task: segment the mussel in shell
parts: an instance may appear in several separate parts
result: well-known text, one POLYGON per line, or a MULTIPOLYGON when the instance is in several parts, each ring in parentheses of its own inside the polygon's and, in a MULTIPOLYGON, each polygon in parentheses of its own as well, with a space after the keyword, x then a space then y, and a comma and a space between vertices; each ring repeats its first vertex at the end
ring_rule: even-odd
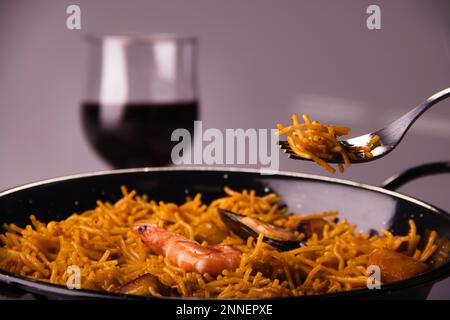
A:
POLYGON ((235 213, 224 209, 218 208, 219 213, 224 224, 235 234, 243 239, 246 239, 251 236, 257 238, 259 234, 263 233, 264 235, 263 241, 273 246, 282 251, 291 250, 302 246, 303 244, 297 235, 293 232, 273 225, 257 219, 235 213))

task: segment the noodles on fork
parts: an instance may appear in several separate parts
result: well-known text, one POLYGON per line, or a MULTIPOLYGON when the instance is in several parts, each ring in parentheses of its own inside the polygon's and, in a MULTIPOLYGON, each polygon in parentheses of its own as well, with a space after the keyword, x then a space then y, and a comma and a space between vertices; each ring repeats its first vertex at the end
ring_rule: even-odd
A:
POLYGON ((373 157, 372 150, 379 146, 381 142, 379 136, 373 136, 366 146, 360 147, 350 147, 352 150, 342 144, 337 138, 341 136, 349 134, 351 128, 340 126, 323 124, 316 120, 311 121, 309 116, 305 114, 302 115, 303 123, 300 123, 297 114, 291 115, 292 125, 285 127, 280 123, 277 124, 278 132, 276 132, 276 136, 286 135, 289 146, 296 155, 302 158, 312 160, 333 174, 337 171, 327 163, 339 156, 344 164, 338 162, 338 169, 342 174, 344 171, 344 165, 350 168, 350 160, 354 160, 358 157, 355 153, 359 153, 368 158, 373 157))

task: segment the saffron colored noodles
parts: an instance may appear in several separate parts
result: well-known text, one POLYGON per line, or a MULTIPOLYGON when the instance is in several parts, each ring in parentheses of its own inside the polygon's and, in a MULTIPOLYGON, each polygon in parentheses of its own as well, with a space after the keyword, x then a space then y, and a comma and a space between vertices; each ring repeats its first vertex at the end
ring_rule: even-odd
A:
MULTIPOLYGON (((254 190, 237 191, 226 188, 224 196, 209 203, 203 203, 200 193, 180 204, 158 201, 122 188, 123 198, 115 203, 97 201, 97 208, 74 214, 62 221, 41 222, 32 214, 30 224, 22 228, 13 224, 5 225, 6 233, 0 235, 0 268, 16 274, 64 286, 68 278, 67 267, 74 265, 79 266, 81 273, 81 287, 85 289, 157 296, 216 298, 247 298, 312 295, 340 292, 365 287, 369 275, 367 269, 371 259, 382 266, 382 275, 390 275, 389 281, 396 281, 399 275, 389 270, 405 262, 401 277, 410 277, 425 271, 433 265, 433 256, 437 248, 437 235, 435 231, 430 232, 421 247, 414 220, 409 221, 409 232, 404 235, 395 235, 386 230, 380 230, 378 234, 358 233, 355 225, 345 219, 338 221, 336 211, 293 215, 288 213, 287 208, 281 206, 279 197, 274 193, 258 196, 254 190), (234 270, 223 270, 220 274, 213 276, 207 273, 189 272, 173 264, 163 255, 154 253, 131 229, 138 223, 148 223, 185 237, 192 243, 197 243, 203 246, 224 245, 240 252, 240 262, 234 270), (313 221, 321 221, 320 228, 311 228, 301 236, 305 244, 288 251, 280 251, 262 241, 264 234, 243 239, 228 230, 218 214, 218 207, 263 221, 294 232, 299 224, 306 225, 313 221), (390 265, 382 258, 387 254, 400 261, 397 265, 390 265)), ((335 128, 335 132, 344 133, 344 129, 335 128)))

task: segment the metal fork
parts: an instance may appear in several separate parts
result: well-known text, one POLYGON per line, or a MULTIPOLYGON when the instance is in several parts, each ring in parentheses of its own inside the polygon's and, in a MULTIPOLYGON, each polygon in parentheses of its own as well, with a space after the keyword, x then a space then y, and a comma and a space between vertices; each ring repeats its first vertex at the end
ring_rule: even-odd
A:
MULTIPOLYGON (((359 163, 372 161, 380 158, 391 152, 401 141, 414 122, 427 110, 437 103, 449 97, 450 95, 450 88, 447 88, 431 96, 421 104, 387 126, 377 131, 342 141, 341 142, 348 152, 354 153, 357 157, 350 160, 353 163, 359 163), (365 147, 374 135, 378 135, 381 141, 381 145, 372 150, 373 157, 369 158, 364 156, 361 152, 355 151, 352 147, 365 147)), ((297 156, 291 149, 287 141, 279 141, 280 148, 286 153, 290 159, 311 161, 310 160, 297 156)), ((336 156, 331 160, 327 160, 327 162, 334 163, 342 163, 343 161, 342 157, 336 156)))

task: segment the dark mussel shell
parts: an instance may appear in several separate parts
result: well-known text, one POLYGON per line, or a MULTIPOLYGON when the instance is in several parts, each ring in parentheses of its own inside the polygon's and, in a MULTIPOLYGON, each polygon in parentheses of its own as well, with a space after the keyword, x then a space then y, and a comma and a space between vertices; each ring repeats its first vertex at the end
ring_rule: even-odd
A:
POLYGON ((224 224, 234 233, 244 240, 251 236, 256 239, 261 232, 256 229, 264 230, 264 236, 263 241, 282 251, 288 251, 302 246, 304 243, 297 239, 296 235, 292 232, 257 219, 238 214, 224 209, 218 208, 218 211, 224 224))

